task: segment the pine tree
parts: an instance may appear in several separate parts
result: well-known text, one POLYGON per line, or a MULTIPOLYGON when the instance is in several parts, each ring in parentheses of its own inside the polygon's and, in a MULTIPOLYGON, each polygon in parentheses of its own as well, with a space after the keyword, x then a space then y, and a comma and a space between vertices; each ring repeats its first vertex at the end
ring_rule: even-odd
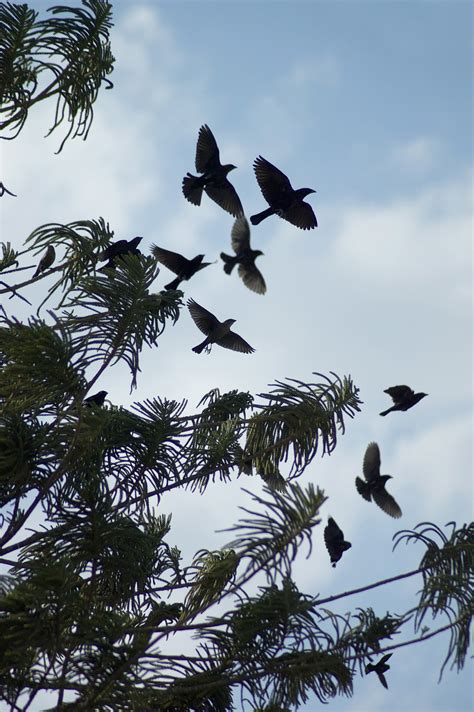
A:
MULTIPOLYGON (((189 412, 188 403, 153 397, 129 407, 86 402, 103 372, 123 363, 129 369, 131 389, 137 384, 143 348, 158 346, 168 327, 177 321, 184 304, 179 292, 151 291, 159 268, 153 256, 123 255, 114 267, 101 268, 101 257, 114 236, 109 226, 103 219, 41 226, 28 237, 22 253, 2 244, 0 294, 27 301, 22 293, 29 284, 55 277, 39 306, 25 323, 12 314, 13 300, 4 301, 0 315, 0 560, 4 573, 0 577, 0 700, 14 710, 27 710, 41 693, 49 692, 56 709, 95 710, 228 711, 244 696, 252 710, 283 712, 315 698, 321 703, 337 695, 352 695, 354 677, 377 655, 449 631, 449 642, 445 662, 462 669, 467 655, 473 604, 473 524, 443 530, 427 522, 397 535, 395 546, 404 541, 421 543, 425 549, 418 569, 325 599, 299 591, 292 573, 294 559, 311 544, 314 527, 319 526, 326 493, 311 484, 303 488, 297 481, 316 456, 333 453, 347 421, 360 411, 359 391, 350 376, 315 374, 315 383, 286 378, 258 397, 245 392, 213 390, 203 396, 196 412, 189 412), (184 567, 179 549, 173 543, 172 517, 157 513, 170 490, 190 488, 197 499, 217 481, 227 482, 238 477, 261 477, 261 494, 250 494, 241 519, 228 529, 220 550, 197 549, 192 564, 184 567), (326 609, 329 603, 410 576, 420 577, 420 600, 406 613, 377 615, 370 606, 341 616, 326 609), (61 258, 34 278, 19 280, 23 255, 39 257, 50 245, 61 258), (391 638, 414 622, 415 638, 394 644, 391 638), (444 623, 429 633, 424 624, 430 614, 444 623), (172 653, 181 640, 183 655, 172 653)), ((32 103, 57 96, 54 129, 69 110, 70 134, 87 136, 98 87, 112 67, 107 31, 111 24, 110 3, 84 0, 82 9, 52 8, 53 18, 40 21, 26 5, 3 4, 0 8, 4 47, 10 48, 2 95, 8 109, 3 127, 21 130, 32 103), (39 72, 54 73, 49 88, 36 92, 39 72), (45 60, 42 51, 47 41, 63 59, 45 60)))

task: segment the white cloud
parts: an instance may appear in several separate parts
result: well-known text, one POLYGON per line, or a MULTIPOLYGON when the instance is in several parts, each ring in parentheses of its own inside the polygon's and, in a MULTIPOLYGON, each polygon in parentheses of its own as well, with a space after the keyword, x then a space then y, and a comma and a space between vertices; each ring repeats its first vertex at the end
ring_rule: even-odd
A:
POLYGON ((317 84, 329 87, 333 87, 339 84, 341 77, 341 66, 339 61, 334 54, 327 52, 323 54, 296 60, 290 68, 286 79, 290 84, 299 89, 305 88, 308 84, 317 84))
POLYGON ((442 147, 439 141, 430 137, 421 136, 406 142, 400 143, 396 145, 392 152, 391 157, 392 162, 401 168, 410 172, 421 173, 431 170, 440 160, 443 152, 442 147))

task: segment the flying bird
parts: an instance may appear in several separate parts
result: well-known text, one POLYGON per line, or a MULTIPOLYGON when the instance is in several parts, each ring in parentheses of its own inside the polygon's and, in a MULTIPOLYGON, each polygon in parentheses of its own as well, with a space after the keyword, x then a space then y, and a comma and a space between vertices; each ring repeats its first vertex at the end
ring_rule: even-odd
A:
POLYGON ((114 269, 116 266, 116 259, 128 254, 141 255, 141 251, 137 248, 143 238, 138 236, 128 241, 126 240, 120 240, 111 244, 103 251, 99 257, 99 261, 109 261, 100 269, 110 268, 114 269))
POLYGON ((165 290, 175 290, 183 280, 189 280, 195 273, 211 264, 202 262, 204 255, 200 254, 190 260, 179 254, 159 247, 152 243, 151 248, 152 254, 158 261, 177 275, 177 278, 165 286, 165 290))
POLYGON ((349 542, 344 540, 344 534, 332 517, 328 517, 328 523, 324 530, 324 539, 327 550, 330 556, 331 565, 335 568, 337 563, 340 560, 344 552, 351 548, 352 544, 349 542))
POLYGON ((188 299, 187 305, 193 320, 200 330, 206 335, 206 339, 191 350, 197 353, 201 353, 206 347, 209 352, 213 343, 228 349, 245 353, 251 353, 255 350, 244 339, 237 334, 231 331, 231 326, 235 323, 236 319, 228 319, 223 322, 221 322, 210 312, 201 306, 192 299, 188 299))
POLYGON ((104 390, 102 390, 84 399, 83 403, 88 407, 92 407, 94 405, 101 407, 103 405, 108 392, 104 390))
POLYGON ((369 663, 365 669, 365 673, 368 674, 373 671, 376 673, 382 685, 388 690, 388 685, 385 678, 384 673, 391 668, 387 663, 387 662, 393 654, 391 653, 384 656, 375 664, 369 663))
POLYGON ((316 217, 311 206, 303 200, 308 195, 317 191, 307 188, 293 189, 287 176, 281 171, 260 155, 254 160, 254 172, 263 195, 270 207, 263 211, 250 217, 251 224, 256 225, 271 215, 275 214, 302 229, 312 229, 318 226, 316 217))
POLYGON ((33 279, 46 270, 51 267, 54 262, 56 257, 55 248, 51 245, 49 245, 46 250, 41 259, 33 276, 33 279))
POLYGON ((381 462, 379 446, 374 442, 370 442, 364 455, 363 470, 365 481, 358 477, 355 480, 357 490, 362 497, 370 502, 372 498, 375 503, 386 513, 395 518, 400 518, 402 514, 400 507, 392 496, 386 491, 385 487, 387 480, 393 478, 389 475, 380 475, 380 468, 381 462))
POLYGON ((390 396, 394 404, 393 406, 380 413, 381 416, 385 416, 392 411, 406 411, 412 407, 428 394, 420 392, 421 393, 416 393, 409 387, 405 385, 392 386, 383 391, 390 396))
POLYGON ((258 256, 263 255, 263 251, 250 249, 250 228, 247 219, 242 215, 236 219, 233 225, 231 233, 231 246, 235 253, 235 257, 221 252, 220 256, 224 263, 224 271, 230 275, 235 265, 238 264, 238 272, 244 283, 251 290, 259 294, 264 294, 266 291, 266 285, 263 276, 256 266, 255 261, 258 256))
POLYGON ((242 204, 235 189, 226 177, 229 172, 237 167, 232 164, 220 164, 219 150, 214 136, 208 125, 202 125, 199 131, 196 152, 195 163, 196 171, 202 175, 196 176, 189 173, 183 178, 182 185, 183 194, 188 201, 195 205, 200 206, 203 191, 222 208, 235 217, 243 214, 242 204))

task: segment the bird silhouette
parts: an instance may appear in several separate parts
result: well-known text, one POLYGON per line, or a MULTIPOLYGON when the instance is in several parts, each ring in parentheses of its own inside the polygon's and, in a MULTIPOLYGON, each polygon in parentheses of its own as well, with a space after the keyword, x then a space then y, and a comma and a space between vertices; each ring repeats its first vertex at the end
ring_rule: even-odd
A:
POLYGON ((101 270, 108 268, 114 269, 116 266, 116 260, 127 254, 142 255, 138 247, 139 244, 143 238, 138 236, 128 241, 123 239, 110 244, 101 254, 99 257, 99 261, 107 261, 107 265, 104 265, 101 270))
POLYGON ((151 251, 154 257, 161 263, 177 275, 176 279, 164 286, 166 290, 173 290, 177 289, 180 283, 185 280, 189 280, 195 273, 212 263, 201 262, 205 256, 201 254, 189 260, 180 254, 164 249, 152 244, 151 251))
POLYGON ((263 276, 256 266, 255 261, 258 256, 263 255, 263 251, 250 249, 250 228, 247 220, 244 216, 240 216, 234 222, 231 233, 231 246, 235 253, 235 256, 230 256, 221 251, 220 258, 224 261, 224 270, 229 276, 237 263, 239 265, 238 272, 244 283, 251 290, 259 294, 264 294, 266 291, 266 285, 263 276))
POLYGON ((391 668, 387 663, 387 662, 393 654, 391 653, 384 656, 375 664, 369 663, 365 669, 365 673, 368 674, 375 671, 382 685, 388 690, 388 685, 385 678, 384 673, 391 668))
POLYGON ((395 411, 406 411, 412 407, 428 394, 420 392, 421 393, 415 393, 409 386, 403 385, 393 386, 383 391, 390 396, 394 404, 393 406, 380 413, 381 416, 385 416, 389 413, 395 411))
POLYGON ((94 405, 99 406, 99 407, 103 405, 108 392, 104 390, 102 390, 84 399, 83 403, 88 407, 92 407, 94 405))
POLYGON ((331 565, 335 568, 337 563, 340 560, 344 552, 351 548, 352 544, 349 542, 344 540, 344 534, 332 517, 328 517, 328 523, 324 530, 324 539, 327 550, 330 556, 331 565))
POLYGON ((270 207, 263 211, 250 217, 251 224, 256 225, 268 217, 275 214, 302 229, 312 229, 318 226, 316 217, 311 206, 302 199, 308 195, 317 191, 307 188, 293 189, 287 176, 263 157, 259 155, 254 162, 254 172, 263 195, 270 207))
POLYGON ((53 245, 49 245, 46 250, 41 259, 33 276, 33 279, 46 270, 51 267, 55 260, 56 256, 55 249, 53 245))
POLYGON ((199 131, 196 152, 195 163, 196 171, 203 175, 195 176, 188 172, 182 182, 183 193, 187 200, 198 207, 201 203, 202 192, 205 191, 208 196, 222 208, 235 217, 243 213, 242 204, 235 189, 226 177, 229 172, 237 167, 232 164, 221 165, 218 146, 211 130, 207 125, 202 125, 199 131))
POLYGON ((237 334, 231 331, 231 326, 235 323, 235 319, 228 319, 223 322, 221 322, 210 312, 201 306, 192 299, 188 299, 187 305, 193 320, 200 330, 206 335, 206 340, 191 349, 196 353, 201 353, 206 347, 209 352, 213 343, 228 349, 245 353, 251 353, 255 351, 244 339, 237 334))
POLYGON ((393 497, 386 491, 385 487, 387 480, 393 478, 389 475, 380 475, 380 468, 381 462, 379 446, 374 442, 370 442, 364 455, 363 470, 365 481, 358 477, 355 480, 357 490, 362 497, 370 502, 372 500, 386 513, 395 518, 401 517, 402 512, 399 506, 393 497))

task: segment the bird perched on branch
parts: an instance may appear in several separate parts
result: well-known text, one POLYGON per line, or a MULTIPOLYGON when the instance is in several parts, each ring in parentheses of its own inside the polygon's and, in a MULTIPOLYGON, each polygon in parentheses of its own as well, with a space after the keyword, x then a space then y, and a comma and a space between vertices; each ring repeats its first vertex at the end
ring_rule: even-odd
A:
POLYGON ((206 339, 192 349, 196 353, 201 353, 206 347, 209 352, 213 343, 228 349, 245 353, 251 353, 255 351, 244 339, 237 334, 231 331, 231 326, 235 323, 236 319, 228 319, 223 322, 221 322, 210 312, 201 306, 192 299, 189 299, 187 305, 193 320, 200 330, 206 335, 206 339))
POLYGON ((99 257, 99 261, 108 261, 107 265, 105 265, 100 269, 110 268, 114 269, 116 266, 116 259, 128 254, 141 255, 141 251, 137 248, 143 238, 138 236, 128 241, 126 240, 120 240, 111 244, 103 251, 99 257))
POLYGON ((270 207, 263 211, 250 217, 251 224, 256 225, 271 215, 275 214, 303 230, 317 228, 317 220, 311 206, 302 199, 308 195, 317 191, 307 188, 293 189, 287 176, 263 157, 259 155, 254 162, 254 172, 263 195, 270 207))
POLYGON ((365 481, 358 477, 355 480, 357 490, 362 497, 370 502, 372 500, 386 513, 395 518, 400 518, 402 514, 400 507, 392 496, 386 491, 385 487, 387 480, 393 478, 389 475, 380 475, 380 468, 381 462, 379 446, 374 442, 370 442, 364 455, 363 470, 365 481))
POLYGON ((406 411, 412 407, 428 394, 420 392, 415 394, 411 388, 405 385, 392 386, 383 391, 390 396, 394 404, 393 406, 380 413, 381 416, 385 416, 392 411, 406 411))
POLYGON ((88 407, 92 407, 94 405, 101 407, 103 405, 108 392, 104 390, 102 390, 84 399, 83 403, 88 407))
POLYGON ((331 565, 335 568, 337 563, 340 560, 344 552, 351 548, 352 544, 349 542, 344 540, 344 534, 332 517, 328 517, 328 523, 324 530, 324 539, 327 550, 330 556, 331 565))
POLYGON ((33 276, 33 278, 37 277, 40 274, 50 268, 53 264, 55 260, 56 256, 55 249, 53 245, 49 245, 46 250, 41 259, 33 276))
POLYGON ((196 152, 195 163, 196 171, 203 175, 195 176, 189 173, 183 178, 182 185, 183 194, 189 202, 195 205, 200 205, 203 191, 222 208, 235 217, 243 213, 242 204, 235 189, 226 177, 229 172, 237 167, 232 164, 221 165, 220 161, 219 150, 213 134, 207 125, 202 125, 199 131, 196 152))
POLYGON ((151 251, 154 257, 162 264, 177 275, 177 278, 163 287, 167 290, 175 290, 183 280, 189 280, 195 273, 211 264, 202 262, 204 255, 200 254, 190 260, 179 254, 159 247, 153 244, 151 244, 151 251))
POLYGON ((244 216, 240 216, 234 222, 231 233, 231 246, 235 253, 235 257, 221 252, 220 256, 224 263, 224 270, 229 276, 237 263, 239 265, 238 272, 244 283, 251 290, 259 294, 264 294, 266 291, 266 285, 263 276, 256 266, 255 261, 258 256, 263 255, 263 251, 250 249, 250 228, 247 220, 244 216))
POLYGON ((390 665, 386 664, 392 655, 391 653, 384 656, 375 664, 369 663, 365 669, 365 673, 368 674, 372 671, 376 673, 382 685, 388 690, 388 685, 385 678, 384 673, 390 669, 390 665))

